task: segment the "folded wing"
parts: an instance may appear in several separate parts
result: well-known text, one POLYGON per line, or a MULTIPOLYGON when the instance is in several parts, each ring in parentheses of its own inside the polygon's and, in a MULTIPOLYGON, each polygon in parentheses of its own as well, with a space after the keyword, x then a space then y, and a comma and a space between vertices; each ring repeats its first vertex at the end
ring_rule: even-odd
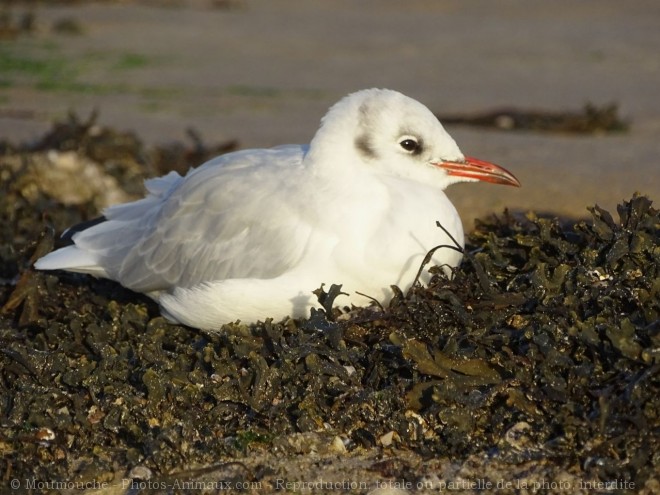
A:
POLYGON ((242 278, 274 278, 293 267, 301 259, 310 233, 309 225, 301 219, 300 211, 281 178, 300 173, 304 149, 300 147, 285 147, 276 149, 240 152, 222 156, 190 172, 183 178, 173 172, 164 177, 147 181, 148 196, 141 200, 108 208, 103 214, 108 220, 73 235, 75 245, 57 251, 40 260, 35 266, 40 269, 65 269, 110 278, 135 291, 149 293, 155 293, 175 287, 190 287, 206 281, 242 278), (249 184, 259 184, 258 190, 249 184), (282 167, 289 170, 283 174, 282 167))

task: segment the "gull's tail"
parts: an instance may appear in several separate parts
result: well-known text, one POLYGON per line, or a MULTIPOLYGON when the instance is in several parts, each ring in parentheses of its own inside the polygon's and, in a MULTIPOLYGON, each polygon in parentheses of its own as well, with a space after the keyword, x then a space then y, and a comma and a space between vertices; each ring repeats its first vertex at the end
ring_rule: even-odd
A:
POLYGON ((74 245, 70 245, 52 252, 41 258, 34 263, 34 268, 41 270, 65 270, 75 272, 89 274, 98 277, 108 277, 106 271, 99 265, 95 255, 91 252, 83 250, 74 245))
POLYGON ((64 232, 63 238, 74 241, 73 245, 64 247, 50 253, 35 262, 34 267, 39 270, 62 270, 88 274, 98 277, 111 278, 105 267, 107 260, 103 261, 111 250, 120 252, 115 263, 121 263, 121 251, 132 248, 140 232, 139 219, 159 204, 162 198, 166 196, 182 177, 175 172, 171 172, 165 176, 145 181, 145 186, 149 195, 143 199, 130 203, 111 206, 105 210, 103 217, 77 225, 64 232))

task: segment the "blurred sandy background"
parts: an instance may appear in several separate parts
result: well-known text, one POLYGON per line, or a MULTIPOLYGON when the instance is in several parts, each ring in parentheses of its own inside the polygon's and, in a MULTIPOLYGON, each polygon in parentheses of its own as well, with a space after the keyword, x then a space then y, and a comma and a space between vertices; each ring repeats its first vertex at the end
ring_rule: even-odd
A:
POLYGON ((456 0, 304 0, 175 0, 60 4, 13 4, 0 7, 15 19, 27 12, 33 12, 34 30, 0 42, 0 140, 29 141, 42 135, 55 119, 64 119, 70 109, 85 117, 96 107, 100 112, 99 124, 136 132, 148 144, 185 139, 185 129, 193 126, 209 144, 237 137, 242 147, 266 147, 278 144, 308 142, 326 109, 344 94, 367 87, 388 87, 408 94, 439 113, 477 112, 503 106, 548 110, 580 110, 588 101, 598 105, 618 103, 622 117, 632 123, 629 133, 585 136, 500 131, 448 125, 464 153, 501 164, 516 174, 524 186, 520 189, 481 185, 458 185, 449 191, 469 229, 473 217, 510 208, 582 216, 594 202, 609 209, 639 190, 657 201, 660 196, 660 3, 656 0, 508 1, 456 0))

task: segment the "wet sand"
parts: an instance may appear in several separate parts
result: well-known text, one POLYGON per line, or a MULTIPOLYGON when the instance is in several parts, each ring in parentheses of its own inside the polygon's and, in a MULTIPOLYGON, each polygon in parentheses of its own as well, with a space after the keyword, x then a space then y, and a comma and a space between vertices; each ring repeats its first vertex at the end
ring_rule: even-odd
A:
MULTIPOLYGON (((612 0, 562 1, 542 4, 517 0, 498 4, 475 1, 367 1, 357 4, 348 0, 321 2, 251 0, 228 2, 229 8, 216 8, 210 0, 175 2, 142 2, 36 7, 36 33, 1 44, 5 58, 49 63, 51 69, 20 70, 10 64, 0 77, 0 139, 29 140, 40 136, 55 118, 64 118, 71 108, 83 117, 98 107, 101 124, 134 131, 149 144, 185 139, 185 129, 192 126, 210 143, 237 137, 243 147, 263 147, 290 142, 308 142, 328 106, 346 93, 373 86, 394 88, 418 99, 438 113, 475 112, 503 106, 559 111, 581 109, 585 103, 617 103, 632 129, 626 134, 583 136, 500 131, 453 126, 448 128, 465 153, 502 164, 515 173, 524 185, 521 189, 476 185, 456 185, 449 190, 469 230, 473 218, 507 208, 580 216, 586 215, 585 207, 597 203, 610 210, 637 190, 655 199, 660 194, 660 57, 659 5, 656 1, 634 0, 624 7, 612 0), (74 20, 83 32, 79 35, 57 34, 52 27, 62 19, 74 20)), ((27 8, 13 7, 15 15, 27 8)))

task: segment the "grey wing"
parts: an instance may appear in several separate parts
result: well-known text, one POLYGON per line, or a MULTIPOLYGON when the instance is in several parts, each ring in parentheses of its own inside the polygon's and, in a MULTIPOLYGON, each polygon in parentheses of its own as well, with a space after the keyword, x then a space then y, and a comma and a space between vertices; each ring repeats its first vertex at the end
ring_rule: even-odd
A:
POLYGON ((300 148, 252 151, 250 155, 238 153, 230 161, 220 160, 208 163, 175 182, 146 184, 152 195, 138 202, 109 209, 105 214, 109 219, 102 232, 75 239, 76 245, 96 251, 99 261, 110 277, 138 292, 156 292, 174 287, 191 287, 202 282, 236 278, 274 278, 293 267, 300 260, 310 234, 309 225, 300 220, 300 210, 295 203, 295 197, 287 193, 281 178, 295 174, 303 159, 300 148), (136 217, 131 215, 131 205, 140 214, 136 217))

